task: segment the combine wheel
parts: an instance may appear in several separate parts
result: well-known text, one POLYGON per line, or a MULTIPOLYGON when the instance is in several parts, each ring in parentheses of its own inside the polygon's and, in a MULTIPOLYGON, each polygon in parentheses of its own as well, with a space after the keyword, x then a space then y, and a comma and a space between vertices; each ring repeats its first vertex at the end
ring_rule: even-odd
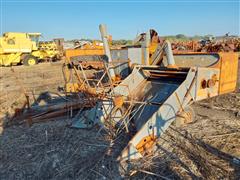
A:
POLYGON ((183 112, 182 112, 178 115, 177 116, 175 121, 175 125, 178 127, 183 126, 181 125, 188 124, 194 122, 195 117, 195 113, 192 107, 189 106, 185 108, 183 112))
POLYGON ((36 65, 38 63, 38 59, 34 56, 30 55, 28 55, 24 57, 22 63, 23 61, 23 65, 29 66, 36 65))

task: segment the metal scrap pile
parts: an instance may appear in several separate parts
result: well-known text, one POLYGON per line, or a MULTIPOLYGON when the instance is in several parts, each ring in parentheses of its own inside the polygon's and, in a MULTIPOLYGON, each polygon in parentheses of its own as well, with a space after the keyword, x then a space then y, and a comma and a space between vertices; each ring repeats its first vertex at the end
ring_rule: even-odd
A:
POLYGON ((240 50, 240 38, 229 38, 231 39, 226 39, 214 42, 207 43, 202 45, 199 49, 196 50, 199 52, 239 52, 240 50))
POLYGON ((185 42, 185 41, 183 42, 174 42, 170 45, 172 45, 172 49, 174 52, 183 51, 196 51, 200 46, 200 44, 196 41, 189 41, 185 42))
POLYGON ((86 93, 82 96, 80 98, 80 93, 78 96, 72 95, 74 96, 62 96, 59 94, 51 94, 49 93, 44 95, 51 99, 46 103, 47 104, 41 105, 36 102, 35 103, 31 105, 26 101, 22 108, 19 108, 15 109, 15 113, 7 122, 6 126, 19 125, 25 123, 27 123, 29 127, 30 126, 35 123, 53 120, 60 117, 64 117, 69 114, 71 118, 71 116, 81 109, 86 108, 91 108, 95 106, 96 105, 96 101, 97 99, 93 96, 86 93))
POLYGON ((239 52, 240 50, 240 38, 225 38, 221 40, 206 40, 196 41, 178 42, 173 42, 172 44, 172 48, 175 53, 184 52, 239 52))

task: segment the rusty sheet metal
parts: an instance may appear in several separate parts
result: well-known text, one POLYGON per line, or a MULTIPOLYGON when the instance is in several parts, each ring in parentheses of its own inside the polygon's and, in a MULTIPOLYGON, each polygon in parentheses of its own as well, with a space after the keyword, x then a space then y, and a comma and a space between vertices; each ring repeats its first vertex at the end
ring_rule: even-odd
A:
MULTIPOLYGON (((215 53, 182 53, 178 54, 174 54, 174 56, 175 62, 178 67, 209 67, 214 65, 217 64, 220 59, 220 58, 219 54, 215 53)), ((167 65, 167 61, 165 56, 163 59, 163 64, 166 65, 167 65)))
POLYGON ((96 104, 96 99, 91 98, 91 99, 82 100, 81 102, 77 101, 72 101, 68 102, 66 101, 62 101, 55 103, 48 104, 43 106, 33 106, 30 108, 25 109, 25 105, 22 110, 21 108, 21 112, 19 115, 19 111, 16 111, 15 114, 11 120, 8 124, 9 125, 21 124, 25 122, 30 126, 35 123, 53 120, 62 116, 65 116, 67 112, 84 108, 91 108, 95 106, 96 104))
POLYGON ((176 41, 172 42, 172 48, 174 53, 194 52, 239 52, 240 50, 240 38, 236 37, 228 37, 226 36, 219 40, 213 40, 187 41, 176 41))
POLYGON ((108 60, 106 56, 104 55, 82 55, 80 56, 74 56, 70 58, 70 62, 74 65, 76 66, 80 64, 81 62, 82 67, 85 69, 103 69, 104 67, 104 63, 107 63, 108 60))
POLYGON ((194 100, 198 101, 204 99, 206 99, 212 97, 217 96, 219 91, 219 82, 220 70, 217 68, 212 68, 210 71, 209 68, 198 68, 197 82, 196 86, 196 93, 195 95, 196 99, 194 100))
MULTIPOLYGON (((175 62, 178 67, 202 67, 215 68, 219 69, 219 73, 216 72, 215 74, 217 77, 218 90, 218 94, 222 94, 234 91, 236 87, 237 79, 238 57, 238 53, 230 52, 208 53, 200 52, 190 52, 188 53, 179 53, 174 55, 175 62)), ((206 75, 208 70, 207 69, 205 73, 203 73, 206 78, 202 77, 202 81, 206 80, 206 84, 209 80, 211 80, 214 75, 214 74, 210 75, 206 75)), ((164 65, 168 63, 166 63, 166 58, 164 58, 163 63, 164 65)), ((199 97, 200 99, 201 94, 204 90, 200 91, 199 92, 199 97)), ((216 90, 215 93, 210 93, 210 98, 212 94, 216 94, 216 90)))
POLYGON ((65 55, 67 60, 69 60, 72 58, 70 57, 78 56, 93 55, 104 55, 104 50, 102 49, 69 49, 65 50, 65 55))
POLYGON ((231 92, 235 90, 237 82, 238 74, 237 75, 238 65, 238 54, 236 53, 219 53, 219 54, 221 58, 220 76, 219 81, 219 94, 222 94, 231 92))

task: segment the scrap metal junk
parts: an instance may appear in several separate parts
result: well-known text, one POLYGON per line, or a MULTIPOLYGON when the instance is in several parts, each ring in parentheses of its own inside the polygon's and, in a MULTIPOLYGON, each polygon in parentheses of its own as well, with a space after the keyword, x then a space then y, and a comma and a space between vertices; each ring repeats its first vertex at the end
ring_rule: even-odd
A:
POLYGON ((23 113, 20 119, 24 119, 30 124, 44 120, 54 119, 57 116, 69 113, 69 109, 78 113, 73 114, 73 120, 72 127, 83 128, 90 128, 97 124, 113 137, 117 137, 121 133, 125 133, 130 136, 130 140, 117 159, 127 173, 132 161, 143 157, 153 152, 155 145, 160 137, 173 122, 178 125, 194 121, 194 112, 190 105, 194 102, 234 91, 236 87, 237 77, 238 54, 233 52, 210 53, 200 52, 182 53, 172 54, 171 44, 167 41, 161 43, 156 36, 145 35, 140 47, 130 51, 123 49, 119 50, 120 55, 116 60, 114 55, 119 54, 115 49, 113 54, 109 49, 108 40, 108 36, 105 25, 100 27, 103 42, 105 55, 91 57, 98 58, 101 63, 101 68, 89 71, 84 69, 84 65, 80 58, 71 59, 66 62, 63 67, 63 72, 66 83, 65 87, 66 97, 61 96, 62 102, 58 104, 50 104, 43 107, 31 107, 27 112, 23 113), (129 59, 120 60, 121 54, 128 54, 129 59), (138 64, 129 69, 129 62, 138 64))
MULTIPOLYGON (((83 128, 92 126, 96 123, 107 129, 115 129, 114 136, 124 131, 133 134, 127 145, 119 156, 118 160, 123 164, 126 162, 128 166, 132 160, 144 157, 151 152, 158 139, 170 125, 173 122, 180 124, 191 122, 193 121, 193 111, 190 105, 194 102, 234 91, 236 86, 237 76, 238 55, 235 53, 190 53, 173 55, 169 49, 164 47, 169 47, 168 41, 163 48, 157 48, 157 52, 160 49, 165 50, 165 56, 157 60, 156 58, 161 56, 155 56, 154 61, 154 65, 136 65, 130 74, 124 80, 116 82, 114 71, 109 71, 110 66, 107 63, 102 75, 98 78, 98 82, 94 84, 89 81, 85 75, 78 76, 79 81, 86 90, 94 89, 95 95, 99 97, 95 107, 83 111, 76 119, 73 126, 83 128), (104 76, 107 76, 108 86, 101 85, 102 90, 98 91, 100 86, 104 80, 104 76)), ((109 48, 106 39, 104 48, 109 48)), ((110 56, 110 50, 106 49, 107 56, 110 56)), ((85 72, 80 68, 81 73, 85 72)), ((83 88, 80 93, 84 92, 83 88)), ((103 37, 107 37, 106 33, 103 37)))
POLYGON ((217 40, 213 40, 205 39, 198 41, 185 41, 181 42, 181 41, 172 43, 172 48, 174 53, 189 52, 239 52, 240 48, 240 38, 238 37, 224 37, 221 39, 217 40))

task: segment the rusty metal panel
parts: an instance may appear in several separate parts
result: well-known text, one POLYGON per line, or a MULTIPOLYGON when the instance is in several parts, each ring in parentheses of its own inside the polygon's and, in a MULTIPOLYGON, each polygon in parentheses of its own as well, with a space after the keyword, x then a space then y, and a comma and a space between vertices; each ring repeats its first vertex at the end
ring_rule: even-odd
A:
MULTIPOLYGON (((206 54, 201 53, 197 54, 174 54, 174 56, 175 64, 179 67, 210 67, 218 63, 218 62, 220 58, 218 54, 217 53, 213 54, 208 53, 206 54)), ((167 64, 167 60, 165 56, 162 63, 166 66, 167 64)))
POLYGON ((70 58, 74 56, 89 55, 104 55, 104 50, 102 49, 68 49, 65 51, 65 55, 68 60, 70 60, 70 58))
MULTIPOLYGON (((141 64, 142 58, 142 52, 141 48, 130 48, 126 49, 112 49, 111 51, 112 59, 115 60, 131 60, 131 63, 134 64, 141 64)), ((76 56, 91 55, 104 55, 104 50, 102 49, 67 49, 65 52, 66 57, 69 61, 71 58, 72 57, 76 56)))
POLYGON ((231 92, 235 90, 237 82, 237 78, 238 60, 238 54, 236 53, 231 53, 227 52, 229 53, 219 53, 219 54, 221 58, 220 77, 219 90, 219 94, 222 94, 231 92))
POLYGON ((208 98, 213 97, 218 95, 219 83, 219 78, 220 70, 216 68, 198 68, 197 73, 196 93, 195 97, 197 98, 195 100, 197 101, 208 98))

